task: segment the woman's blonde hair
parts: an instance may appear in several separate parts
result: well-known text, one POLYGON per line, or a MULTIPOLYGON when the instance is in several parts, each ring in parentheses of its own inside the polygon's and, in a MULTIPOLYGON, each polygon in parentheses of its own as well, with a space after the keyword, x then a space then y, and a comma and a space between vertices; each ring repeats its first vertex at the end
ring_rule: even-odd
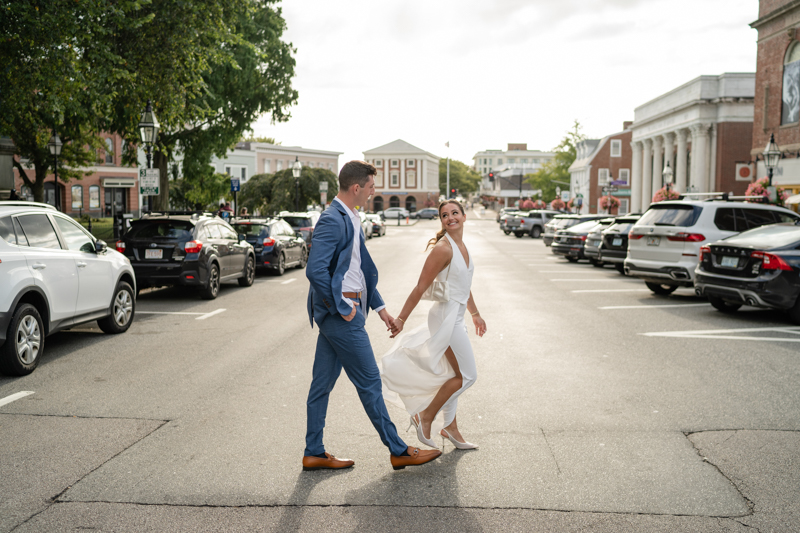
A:
MULTIPOLYGON (((450 200, 445 200, 439 203, 438 208, 438 214, 441 221, 441 211, 444 206, 448 204, 452 204, 457 205, 462 215, 465 214, 464 208, 458 201, 453 199, 448 199, 450 200)), ((440 231, 436 233, 435 237, 430 240, 427 244, 425 251, 427 251, 431 246, 435 246, 438 242, 438 241, 442 239, 446 233, 446 230, 443 226, 440 231)))

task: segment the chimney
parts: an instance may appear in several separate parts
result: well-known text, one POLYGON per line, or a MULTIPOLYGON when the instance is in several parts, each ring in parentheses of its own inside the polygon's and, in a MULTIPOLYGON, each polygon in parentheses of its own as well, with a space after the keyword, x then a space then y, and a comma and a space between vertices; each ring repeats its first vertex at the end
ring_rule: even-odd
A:
POLYGON ((632 126, 633 122, 634 121, 624 121, 623 124, 623 130, 628 130, 632 126))

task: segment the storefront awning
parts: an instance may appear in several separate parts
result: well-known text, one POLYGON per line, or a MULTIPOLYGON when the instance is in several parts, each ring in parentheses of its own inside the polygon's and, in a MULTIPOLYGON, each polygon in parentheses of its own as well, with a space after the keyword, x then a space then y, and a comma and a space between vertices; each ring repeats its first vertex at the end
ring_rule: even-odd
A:
POLYGON ((796 195, 791 196, 783 202, 786 204, 800 204, 800 193, 796 195))
POLYGON ((136 185, 136 178, 102 178, 102 184, 104 188, 134 188, 136 185))

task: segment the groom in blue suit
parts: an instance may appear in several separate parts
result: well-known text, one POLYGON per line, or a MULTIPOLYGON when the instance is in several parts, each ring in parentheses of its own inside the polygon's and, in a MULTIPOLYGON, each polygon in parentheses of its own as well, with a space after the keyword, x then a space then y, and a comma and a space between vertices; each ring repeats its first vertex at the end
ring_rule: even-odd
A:
POLYGON ((306 273, 309 280, 308 311, 312 328, 315 321, 319 329, 312 379, 307 402, 307 431, 303 465, 304 470, 348 468, 355 463, 347 459, 339 459, 324 451, 323 435, 329 395, 343 367, 356 389, 365 410, 382 441, 390 449, 390 462, 395 470, 428 462, 442 454, 439 450, 422 450, 408 446, 400 439, 387 411, 383 397, 380 375, 365 327, 365 321, 370 309, 376 311, 389 330, 393 320, 386 310, 385 305, 377 289, 378 271, 365 246, 365 239, 356 207, 365 205, 374 192, 375 166, 362 161, 350 161, 342 167, 339 177, 339 192, 329 208, 323 212, 315 227, 306 273))

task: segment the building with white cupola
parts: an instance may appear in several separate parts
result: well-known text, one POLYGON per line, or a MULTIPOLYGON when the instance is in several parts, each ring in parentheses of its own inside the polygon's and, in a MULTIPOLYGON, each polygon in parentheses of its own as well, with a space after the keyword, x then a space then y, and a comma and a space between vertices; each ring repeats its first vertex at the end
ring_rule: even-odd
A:
POLYGON ((436 207, 440 195, 439 180, 439 167, 440 157, 416 147, 405 141, 399 139, 385 145, 363 152, 364 160, 374 165, 378 171, 375 180, 375 193, 367 209, 374 212, 381 211, 389 207, 403 207, 412 212, 425 207, 436 207))

